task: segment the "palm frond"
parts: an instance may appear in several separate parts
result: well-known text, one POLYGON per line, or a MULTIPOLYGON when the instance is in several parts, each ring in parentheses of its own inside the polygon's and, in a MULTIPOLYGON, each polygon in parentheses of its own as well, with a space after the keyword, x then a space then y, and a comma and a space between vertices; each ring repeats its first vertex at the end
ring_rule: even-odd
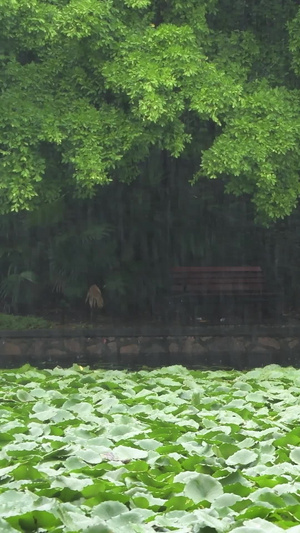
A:
POLYGON ((106 237, 112 232, 113 228, 108 224, 97 224, 88 227, 79 234, 79 239, 83 243, 87 243, 93 241, 97 241, 101 240, 106 237))

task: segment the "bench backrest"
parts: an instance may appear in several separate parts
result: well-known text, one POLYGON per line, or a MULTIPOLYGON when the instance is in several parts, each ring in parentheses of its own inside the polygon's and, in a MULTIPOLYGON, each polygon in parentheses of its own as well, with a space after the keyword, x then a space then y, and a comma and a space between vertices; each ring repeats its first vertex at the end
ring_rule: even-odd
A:
POLYGON ((172 292, 177 293, 185 292, 199 294, 226 294, 230 295, 247 294, 261 294, 265 289, 265 281, 261 267, 257 266, 242 266, 240 267, 174 267, 172 270, 172 292))

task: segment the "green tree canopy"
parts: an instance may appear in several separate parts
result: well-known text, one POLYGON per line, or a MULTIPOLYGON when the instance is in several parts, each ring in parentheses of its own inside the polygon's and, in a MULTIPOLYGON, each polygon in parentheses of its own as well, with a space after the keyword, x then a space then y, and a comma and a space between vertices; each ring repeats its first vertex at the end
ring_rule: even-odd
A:
POLYGON ((115 179, 128 181, 140 175, 140 163, 148 158, 153 146, 175 157, 190 154, 199 170, 190 179, 217 178, 224 179, 227 190, 237 195, 250 194, 258 213, 265 221, 288 215, 295 206, 300 192, 299 176, 300 160, 300 12, 297 0, 259 0, 255 2, 220 0, 2 0, 0 15, 0 105, 1 113, 0 136, 0 207, 2 212, 30 209, 43 202, 50 202, 65 194, 76 196, 93 195, 97 187, 115 179))

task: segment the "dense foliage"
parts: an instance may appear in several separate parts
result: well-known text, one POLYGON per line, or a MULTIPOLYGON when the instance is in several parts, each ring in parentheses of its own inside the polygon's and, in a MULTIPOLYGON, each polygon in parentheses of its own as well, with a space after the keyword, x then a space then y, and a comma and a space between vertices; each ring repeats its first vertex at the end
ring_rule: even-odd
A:
POLYGON ((52 201, 63 195, 94 195, 97 186, 114 179, 129 180, 142 175, 140 164, 149 158, 152 145, 173 158, 188 154, 195 162, 195 172, 182 178, 187 179, 200 176, 225 178, 228 189, 236 194, 250 194, 264 219, 286 216, 295 206, 299 192, 298 170, 300 157, 299 144, 299 8, 297 0, 260 0, 254 3, 239 0, 233 3, 227 0, 191 0, 166 2, 162 0, 109 0, 103 3, 96 0, 15 1, 2 1, 0 18, 1 40, 1 94, 0 159, 2 212, 30 208, 43 201, 52 201))
POLYGON ((283 369, 275 365, 245 373, 218 371, 189 371, 181 366, 133 373, 96 370, 75 366, 71 369, 37 370, 27 365, 20 369, 0 372, 1 397, 0 508, 2 533, 28 532, 141 533, 179 531, 183 533, 225 533, 231 531, 238 533, 300 531, 299 501, 300 444, 299 415, 299 371, 292 368, 283 369))
POLYGON ((3 0, 0 15, 0 173, 0 298, 2 311, 39 313, 43 306, 61 305, 62 313, 83 303, 89 285, 96 282, 104 291, 105 309, 109 312, 158 314, 159 301, 168 289, 170 267, 179 264, 234 265, 249 264, 263 266, 271 292, 274 280, 286 296, 287 306, 296 306, 299 298, 299 211, 273 226, 271 222, 291 213, 296 205, 299 192, 299 16, 298 0, 260 0, 256 2, 221 0, 126 0, 52 0, 3 0), (272 225, 269 231, 254 225, 254 218, 265 225, 272 225))

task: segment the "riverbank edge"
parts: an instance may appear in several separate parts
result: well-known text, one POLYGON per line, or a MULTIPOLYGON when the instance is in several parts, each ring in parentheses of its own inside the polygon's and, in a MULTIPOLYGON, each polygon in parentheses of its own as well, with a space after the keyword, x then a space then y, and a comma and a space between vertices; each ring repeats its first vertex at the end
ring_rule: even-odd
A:
POLYGON ((282 325, 210 325, 201 324, 194 326, 171 325, 167 326, 140 325, 136 326, 104 326, 83 329, 63 328, 18 331, 6 330, 0 331, 0 368, 17 367, 27 363, 40 367, 69 366, 75 363, 106 368, 135 369, 143 367, 156 367, 166 365, 180 364, 192 368, 226 368, 245 369, 274 364, 300 366, 300 326, 282 325))

